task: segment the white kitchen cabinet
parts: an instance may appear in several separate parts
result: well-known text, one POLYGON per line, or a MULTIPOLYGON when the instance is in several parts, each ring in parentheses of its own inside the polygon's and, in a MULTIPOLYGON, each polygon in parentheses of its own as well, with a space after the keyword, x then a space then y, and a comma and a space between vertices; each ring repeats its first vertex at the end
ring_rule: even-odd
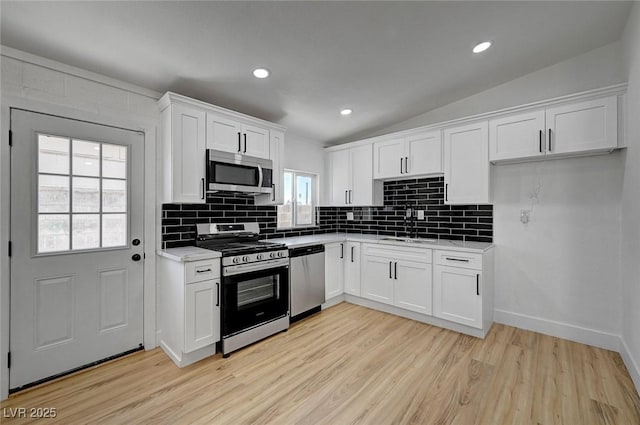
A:
POLYGON ((618 126, 617 113, 617 97, 610 97, 554 107, 546 109, 547 143, 548 155, 586 152, 596 150, 610 150, 618 147, 617 130, 618 126))
POLYGON ((382 182, 372 180, 372 145, 362 145, 347 149, 331 151, 327 154, 329 186, 330 192, 330 206, 361 206, 382 205, 383 199, 383 189, 382 182))
POLYGON ((490 160, 493 161, 526 158, 544 157, 546 150, 545 121, 545 111, 543 109, 519 114, 495 119, 489 121, 490 149, 490 160))
POLYGON ((401 308, 425 314, 432 314, 432 251, 429 249, 380 246, 373 244, 363 244, 361 275, 361 289, 362 297, 401 308))
POLYGON ((564 104, 494 119, 490 120, 490 158, 492 162, 522 160, 530 160, 577 155, 610 151, 618 147, 618 96, 612 96, 603 98, 564 104))
POLYGON ((442 136, 440 130, 412 134, 405 137, 382 141, 374 143, 374 167, 373 178, 378 179, 403 178, 421 175, 433 174, 442 172, 442 136))
POLYGON ((476 123, 444 129, 444 171, 445 193, 445 204, 489 204, 489 169, 488 146, 488 121, 482 121, 476 123))
POLYGON ((167 106, 162 112, 164 146, 163 153, 164 201, 180 203, 205 203, 205 159, 206 133, 205 110, 186 104, 175 102, 167 106))
POLYGON ((255 205, 284 205, 284 133, 276 130, 270 130, 270 158, 273 164, 272 184, 273 192, 272 194, 263 194, 255 197, 255 205))
POLYGON ((325 244, 325 298, 328 300, 344 293, 344 272, 345 250, 345 242, 325 244))
POLYGON ((163 257, 158 257, 159 282, 158 295, 160 339, 160 346, 177 365, 182 367, 214 354, 216 350, 216 344, 220 339, 220 259, 213 259, 185 262, 177 261, 163 257))
POLYGON ((437 250, 435 254, 433 301, 434 315, 440 318, 487 331, 491 325, 493 309, 493 286, 492 282, 493 258, 492 250, 483 254, 462 253, 453 251, 437 250))
POLYGON ((269 130, 261 127, 245 123, 211 112, 207 112, 207 134, 206 145, 208 149, 213 149, 228 152, 268 159, 270 155, 269 142, 269 130))
POLYGON ((361 294, 361 262, 360 258, 361 244, 358 242, 346 242, 346 249, 344 261, 344 292, 351 295, 360 296, 361 294))

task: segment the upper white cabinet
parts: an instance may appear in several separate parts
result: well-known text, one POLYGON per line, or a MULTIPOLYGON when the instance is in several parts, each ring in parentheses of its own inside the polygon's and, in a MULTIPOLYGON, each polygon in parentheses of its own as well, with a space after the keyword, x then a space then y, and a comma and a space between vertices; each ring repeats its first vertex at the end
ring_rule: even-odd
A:
POLYGON ((207 112, 207 148, 268 159, 270 158, 269 130, 267 129, 233 120, 215 113, 207 112))
POLYGON ((372 171, 372 145, 363 145, 347 149, 332 151, 327 154, 328 168, 328 185, 330 192, 329 200, 331 206, 341 206, 352 205, 357 206, 382 205, 382 183, 373 180, 372 171))
POLYGON ((374 151, 374 157, 373 178, 378 179, 400 178, 438 173, 442 173, 442 139, 441 130, 413 134, 403 137, 373 143, 374 151))
POLYGON ((609 97, 549 107, 490 120, 490 160, 495 162, 505 160, 522 160, 574 155, 603 151, 609 151, 618 147, 618 126, 617 95, 609 97))
POLYGON ((162 112, 164 147, 163 157, 164 163, 163 171, 165 200, 183 203, 205 203, 205 154, 206 144, 205 133, 206 125, 205 120, 206 112, 200 108, 177 102, 169 104, 162 112))
POLYGON ((283 203, 284 128, 280 126, 179 95, 168 92, 158 102, 162 114, 163 148, 164 202, 187 203, 206 203, 205 172, 206 149, 214 149, 273 160, 273 172, 274 194, 267 196, 260 196, 256 203, 277 205, 283 203))
POLYGON ((475 123, 451 128, 444 129, 444 170, 445 192, 445 204, 489 204, 489 170, 488 147, 488 125, 487 120, 475 123))
POLYGON ((270 133, 270 154, 269 156, 273 163, 272 176, 272 186, 273 190, 272 194, 263 194, 255 197, 255 205, 280 205, 284 204, 284 191, 283 187, 284 179, 284 134, 282 131, 272 130, 270 133))

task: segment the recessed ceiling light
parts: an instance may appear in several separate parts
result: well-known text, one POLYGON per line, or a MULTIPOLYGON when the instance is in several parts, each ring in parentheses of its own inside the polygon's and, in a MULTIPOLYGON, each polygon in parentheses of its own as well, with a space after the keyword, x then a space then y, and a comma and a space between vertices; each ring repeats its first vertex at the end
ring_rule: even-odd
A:
POLYGON ((350 115, 353 112, 352 109, 346 108, 340 111, 340 113, 341 115, 346 116, 350 115))
POLYGON ((263 79, 268 77, 270 74, 269 70, 268 70, 264 68, 258 68, 253 70, 253 75, 257 78, 263 79))
POLYGON ((492 43, 489 41, 485 41, 478 44, 473 48, 473 52, 476 53, 480 53, 485 51, 490 47, 492 43))

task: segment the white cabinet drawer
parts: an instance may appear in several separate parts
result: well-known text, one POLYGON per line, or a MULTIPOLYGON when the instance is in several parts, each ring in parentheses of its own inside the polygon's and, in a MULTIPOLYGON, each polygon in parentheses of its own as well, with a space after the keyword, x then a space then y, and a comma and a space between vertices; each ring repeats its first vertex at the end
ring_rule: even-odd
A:
POLYGON ((208 260, 203 260, 185 263, 185 283, 187 284, 217 278, 220 276, 220 259, 210 259, 208 260))
POLYGON ((399 246, 394 246, 383 244, 362 244, 366 255, 375 256, 398 260, 404 260, 425 263, 432 263, 432 250, 423 248, 414 248, 399 246))
POLYGON ((463 252, 435 250, 435 263, 440 265, 477 270, 482 270, 482 255, 478 254, 463 252))

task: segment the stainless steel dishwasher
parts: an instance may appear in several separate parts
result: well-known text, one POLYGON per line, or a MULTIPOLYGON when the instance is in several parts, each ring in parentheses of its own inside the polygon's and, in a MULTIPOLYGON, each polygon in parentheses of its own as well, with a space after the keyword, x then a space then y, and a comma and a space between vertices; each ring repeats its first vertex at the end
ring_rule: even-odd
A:
POLYGON ((290 266, 289 271, 290 275, 291 321, 295 321, 321 310, 320 307, 325 301, 325 270, 324 245, 313 245, 304 247, 289 249, 290 266))

